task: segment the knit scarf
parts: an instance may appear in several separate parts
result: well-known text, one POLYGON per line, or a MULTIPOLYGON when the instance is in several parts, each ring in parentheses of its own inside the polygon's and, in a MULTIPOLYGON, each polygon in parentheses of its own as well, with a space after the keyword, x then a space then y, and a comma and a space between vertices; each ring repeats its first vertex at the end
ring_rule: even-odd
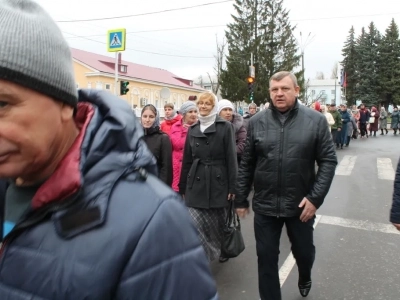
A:
POLYGON ((200 123, 200 131, 203 132, 210 126, 214 123, 216 119, 217 113, 216 111, 212 111, 209 115, 205 116, 198 115, 198 119, 200 123))

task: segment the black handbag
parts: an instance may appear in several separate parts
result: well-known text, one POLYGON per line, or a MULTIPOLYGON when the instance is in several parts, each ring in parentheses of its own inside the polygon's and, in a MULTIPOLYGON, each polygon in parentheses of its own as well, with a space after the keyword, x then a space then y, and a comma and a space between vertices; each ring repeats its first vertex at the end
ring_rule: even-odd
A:
POLYGON ((221 250, 221 257, 228 258, 232 258, 237 257, 240 253, 244 251, 245 247, 241 230, 240 220, 235 210, 234 205, 234 201, 230 199, 230 203, 225 222, 223 230, 223 236, 221 250))

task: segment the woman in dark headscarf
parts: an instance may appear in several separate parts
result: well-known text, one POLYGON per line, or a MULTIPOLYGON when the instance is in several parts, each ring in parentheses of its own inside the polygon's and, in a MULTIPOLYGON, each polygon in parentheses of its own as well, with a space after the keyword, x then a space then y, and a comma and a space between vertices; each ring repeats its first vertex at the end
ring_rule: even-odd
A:
POLYGON ((165 183, 171 187, 172 181, 172 148, 170 140, 167 134, 163 133, 160 129, 159 116, 156 108, 153 105, 149 104, 142 109, 141 116, 141 123, 144 130, 144 139, 149 149, 155 157, 157 161, 158 171, 158 177, 165 183))

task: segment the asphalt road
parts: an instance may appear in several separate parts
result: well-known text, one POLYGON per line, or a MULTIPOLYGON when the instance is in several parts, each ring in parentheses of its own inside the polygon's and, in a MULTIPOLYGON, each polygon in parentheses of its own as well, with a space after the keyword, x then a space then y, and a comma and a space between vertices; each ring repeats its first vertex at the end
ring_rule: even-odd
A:
MULTIPOLYGON (((400 300, 400 234, 388 223, 393 189, 393 177, 400 154, 400 136, 396 136, 390 131, 388 135, 355 140, 351 142, 350 147, 337 151, 339 165, 332 186, 323 206, 318 211, 319 221, 316 226, 314 235, 317 254, 313 270, 313 287, 307 299, 314 300, 351 300, 400 300)), ((217 282, 220 300, 236 300, 259 299, 258 290, 257 265, 252 213, 241 223, 246 246, 246 250, 238 257, 223 264, 216 262, 212 264, 212 270, 217 282)), ((298 277, 296 264, 283 279, 282 292, 282 300, 303 299, 298 292, 297 283, 298 277)), ((285 230, 283 230, 280 249, 281 250, 279 266, 283 265, 290 253, 290 245, 285 230)))

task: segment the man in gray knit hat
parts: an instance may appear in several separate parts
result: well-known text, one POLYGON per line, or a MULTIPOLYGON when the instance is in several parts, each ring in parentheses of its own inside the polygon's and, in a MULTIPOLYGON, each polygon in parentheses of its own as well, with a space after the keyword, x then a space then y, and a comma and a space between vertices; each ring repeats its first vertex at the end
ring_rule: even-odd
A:
POLYGON ((204 252, 198 241, 196 230, 175 193, 156 178, 155 160, 142 140, 142 130, 128 104, 117 97, 103 91, 85 90, 76 91, 70 50, 56 24, 44 10, 31 0, 0 0, 0 176, 8 186, 5 193, 0 194, 3 227, 0 272, 0 299, 183 299, 217 299, 216 290, 204 252))

